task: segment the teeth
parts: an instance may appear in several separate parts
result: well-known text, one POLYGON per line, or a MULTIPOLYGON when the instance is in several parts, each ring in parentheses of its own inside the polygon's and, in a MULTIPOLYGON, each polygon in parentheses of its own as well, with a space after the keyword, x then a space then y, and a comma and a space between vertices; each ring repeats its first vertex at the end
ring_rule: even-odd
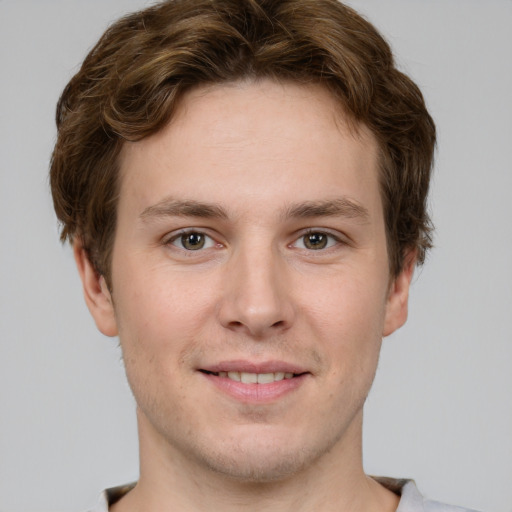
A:
POLYGON ((222 371, 217 373, 219 377, 226 377, 234 381, 241 382, 247 384, 265 384, 283 380, 284 379, 289 379, 293 378, 294 374, 290 372, 284 372, 266 373, 258 374, 254 373, 242 372, 229 371, 229 372, 222 371))
POLYGON ((248 384, 253 383, 257 383, 257 380, 258 374, 244 372, 240 372, 240 379, 242 383, 248 384))
POLYGON ((270 383, 275 381, 275 377, 273 373, 267 373, 263 374, 258 374, 257 377, 257 381, 259 384, 263 384, 270 383))

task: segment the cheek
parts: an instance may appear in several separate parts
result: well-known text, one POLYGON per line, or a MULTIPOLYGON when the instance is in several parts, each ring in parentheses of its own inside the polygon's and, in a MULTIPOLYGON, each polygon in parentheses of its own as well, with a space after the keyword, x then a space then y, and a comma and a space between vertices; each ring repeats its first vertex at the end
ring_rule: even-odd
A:
POLYGON ((214 322, 215 299, 212 286, 200 286, 203 280, 192 279, 187 275, 172 274, 164 268, 148 268, 135 262, 128 266, 125 260, 125 266, 119 274, 131 278, 114 282, 114 304, 119 335, 128 378, 133 389, 141 379, 145 389, 152 382, 157 385, 156 381, 171 382, 180 374, 200 340, 211 338, 211 326, 214 322), (142 267, 144 271, 136 271, 142 267))
POLYGON ((357 279, 353 276, 329 281, 329 286, 310 295, 310 299, 304 306, 312 333, 318 340, 329 361, 329 372, 346 385, 351 381, 373 380, 381 345, 386 306, 386 291, 383 286, 375 287, 371 279, 357 279))
POLYGON ((119 332, 119 336, 127 378, 138 405, 146 412, 152 410, 161 390, 166 389, 179 400, 184 388, 188 374, 184 370, 187 366, 187 355, 198 338, 198 310, 186 308, 182 305, 191 303, 182 293, 178 294, 176 289, 164 285, 147 282, 143 284, 132 281, 131 286, 123 291, 118 303, 115 303, 119 332))
POLYGON ((124 280, 114 281, 115 302, 119 329, 127 334, 138 333, 138 338, 169 336, 176 332, 186 332, 199 324, 198 320, 204 316, 206 310, 212 306, 212 286, 203 286, 201 281, 185 272, 181 273, 174 272, 164 265, 149 266, 146 262, 125 262, 124 268, 120 268, 119 277, 123 276, 124 280))
POLYGON ((338 331, 340 339, 350 339, 354 337, 371 338, 375 337, 380 338, 386 311, 386 300, 387 292, 385 284, 376 276, 357 276, 356 272, 351 272, 349 268, 344 274, 330 276, 324 283, 305 284, 300 293, 305 298, 301 301, 304 314, 321 329, 328 329, 332 330, 331 338, 338 331))

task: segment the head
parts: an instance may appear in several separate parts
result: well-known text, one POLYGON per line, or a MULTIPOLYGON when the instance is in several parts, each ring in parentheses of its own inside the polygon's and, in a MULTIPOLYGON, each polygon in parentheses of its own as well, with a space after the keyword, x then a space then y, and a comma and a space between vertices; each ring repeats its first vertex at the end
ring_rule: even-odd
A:
POLYGON ((335 0, 174 0, 121 19, 107 31, 66 88, 58 105, 59 134, 52 162, 52 187, 57 213, 64 226, 62 237, 72 239, 89 307, 102 333, 120 337, 128 378, 137 401, 142 465, 159 460, 163 451, 183 469, 194 463, 234 478, 261 482, 287 477, 328 458, 327 468, 343 459, 349 467, 357 467, 363 405, 375 373, 381 340, 405 322, 408 291, 414 261, 422 261, 429 244, 429 222, 425 207, 434 140, 434 127, 417 87, 394 67, 389 47, 370 24, 335 0))
POLYGON ((57 107, 58 137, 51 163, 51 185, 56 213, 62 224, 61 239, 80 239, 96 269, 110 286, 112 248, 115 235, 120 183, 119 155, 125 141, 137 141, 156 133, 171 120, 184 93, 202 85, 265 79, 319 85, 329 91, 351 121, 354 130, 362 124, 372 132, 379 146, 379 181, 386 226, 390 274, 395 277, 402 270, 407 254, 414 254, 417 262, 422 263, 431 244, 431 227, 426 205, 435 140, 435 129, 418 88, 410 79, 395 68, 390 48, 372 25, 349 8, 335 0, 268 1, 264 0, 176 0, 161 3, 123 18, 110 27, 86 58, 80 70, 67 85, 57 107))

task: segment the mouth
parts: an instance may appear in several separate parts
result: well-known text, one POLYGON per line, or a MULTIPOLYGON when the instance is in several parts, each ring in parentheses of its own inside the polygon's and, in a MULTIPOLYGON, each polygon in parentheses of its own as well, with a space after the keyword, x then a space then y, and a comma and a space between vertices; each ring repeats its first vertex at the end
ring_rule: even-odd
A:
POLYGON ((271 362, 256 364, 245 361, 230 361, 203 368, 198 368, 199 373, 203 375, 216 389, 238 401, 257 404, 273 403, 285 396, 301 388, 312 374, 300 367, 283 362, 271 362))
POLYGON ((269 384, 298 377, 308 372, 299 373, 287 372, 254 373, 241 371, 222 371, 216 372, 205 370, 199 370, 203 373, 221 378, 226 378, 236 382, 240 382, 244 384, 269 384))

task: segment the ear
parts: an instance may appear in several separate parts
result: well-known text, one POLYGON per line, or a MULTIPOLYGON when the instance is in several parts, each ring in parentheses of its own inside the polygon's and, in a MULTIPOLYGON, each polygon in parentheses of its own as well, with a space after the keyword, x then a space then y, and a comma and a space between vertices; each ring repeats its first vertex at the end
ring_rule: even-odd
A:
POLYGON ((96 270, 90 261, 86 251, 80 239, 75 239, 73 246, 75 260, 82 283, 85 300, 89 310, 95 321, 97 327, 104 335, 113 337, 118 334, 117 326, 113 304, 112 297, 105 280, 103 276, 98 274, 96 270))
POLYGON ((408 314, 408 304, 409 290, 416 262, 416 251, 409 251, 404 258, 404 265, 401 273, 391 281, 389 291, 386 307, 386 312, 383 333, 383 337, 390 335, 399 328, 406 322, 408 314))

